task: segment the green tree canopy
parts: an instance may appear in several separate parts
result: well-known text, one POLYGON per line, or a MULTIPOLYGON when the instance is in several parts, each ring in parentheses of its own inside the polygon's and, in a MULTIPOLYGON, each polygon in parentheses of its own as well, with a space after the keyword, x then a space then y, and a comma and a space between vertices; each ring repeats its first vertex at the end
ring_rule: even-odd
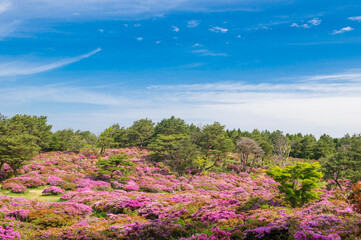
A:
POLYGON ((215 123, 204 126, 198 134, 193 137, 192 135, 194 143, 198 145, 201 149, 203 153, 208 159, 212 159, 214 162, 214 166, 223 158, 225 157, 227 152, 234 150, 233 143, 231 139, 228 136, 225 130, 225 126, 217 122, 213 122, 215 123))
POLYGON ((132 146, 136 146, 143 147, 149 145, 150 141, 151 138, 154 132, 154 124, 151 120, 147 119, 141 119, 139 120, 134 122, 132 126, 127 129, 127 135, 129 140, 129 144, 132 146))
POLYGON ((39 137, 32 135, 29 131, 26 124, 21 121, 14 121, 3 116, 1 116, 0 119, 0 171, 4 163, 6 163, 13 169, 15 176, 18 176, 18 170, 32 157, 36 155, 40 149, 38 143, 40 142, 39 137))
POLYGON ((108 127, 110 128, 105 129, 100 135, 98 139, 98 144, 100 145, 101 149, 100 154, 104 154, 107 148, 110 148, 114 146, 115 144, 114 135, 115 131, 112 127, 108 127))
POLYGON ((280 184, 278 187, 281 193, 285 195, 285 200, 289 202, 292 207, 302 206, 306 203, 313 199, 317 199, 320 194, 314 190, 319 187, 319 182, 322 177, 322 173, 318 171, 320 167, 319 163, 311 163, 313 164, 299 162, 292 166, 287 166, 284 168, 276 167, 268 171, 267 170, 267 174, 280 184))
POLYGON ((156 139, 151 143, 150 148, 154 152, 153 157, 154 157, 159 160, 163 160, 166 159, 170 152, 174 151, 178 146, 178 143, 184 139, 189 138, 189 136, 182 134, 178 134, 166 135, 158 134, 156 139))
POLYGON ((36 137, 36 143, 41 149, 42 150, 47 150, 52 134, 51 130, 52 126, 47 124, 47 117, 45 116, 34 116, 23 114, 24 115, 18 114, 8 119, 10 124, 21 125, 22 127, 22 132, 36 137))
POLYGON ((155 127, 154 132, 154 136, 156 136, 159 134, 166 135, 179 134, 183 134, 188 135, 190 131, 190 129, 189 125, 186 124, 184 120, 179 118, 175 118, 173 115, 172 117, 165 119, 161 120, 155 127))
POLYGON ((80 150, 86 146, 91 146, 91 147, 95 146, 97 139, 96 135, 88 131, 81 131, 79 130, 75 132, 71 129, 64 129, 58 131, 54 133, 51 140, 49 144, 49 149, 53 151, 63 151, 76 152, 80 152, 80 150))
POLYGON ((121 176, 127 176, 129 172, 129 168, 133 167, 135 164, 130 161, 126 160, 128 159, 128 155, 113 155, 108 158, 103 158, 97 161, 97 168, 100 173, 103 174, 110 175, 112 179, 113 178, 118 175, 121 176))
POLYGON ((314 154, 315 159, 318 159, 327 157, 333 155, 336 151, 336 147, 334 139, 331 136, 324 134, 318 139, 315 149, 315 156, 314 154))
POLYGON ((322 169, 325 175, 325 178, 334 180, 339 186, 342 190, 341 184, 340 186, 339 181, 341 179, 349 179, 353 184, 361 180, 361 135, 353 135, 352 137, 348 137, 344 140, 342 145, 337 148, 337 153, 328 157, 321 159, 322 169))

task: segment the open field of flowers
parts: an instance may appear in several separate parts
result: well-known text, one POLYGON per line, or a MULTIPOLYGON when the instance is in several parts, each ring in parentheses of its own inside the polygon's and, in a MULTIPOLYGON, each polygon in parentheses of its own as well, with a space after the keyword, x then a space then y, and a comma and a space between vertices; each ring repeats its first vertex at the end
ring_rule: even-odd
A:
MULTIPOLYGON (((150 161, 147 150, 129 148, 109 151, 105 156, 56 152, 40 154, 22 169, 19 177, 6 179, 1 185, 0 206, 0 239, 130 239, 197 239, 201 240, 232 239, 295 239, 299 240, 314 239, 361 239, 361 215, 357 214, 342 194, 335 188, 328 191, 325 186, 320 190, 320 198, 298 208, 291 208, 282 200, 276 182, 265 174, 265 167, 253 170, 250 174, 237 172, 230 168, 228 172, 207 172, 176 177, 164 164, 150 161), (98 174, 96 164, 98 160, 117 154, 128 155, 127 164, 112 177, 98 174)), ((5 166, 1 177, 11 174, 11 170, 5 166)))

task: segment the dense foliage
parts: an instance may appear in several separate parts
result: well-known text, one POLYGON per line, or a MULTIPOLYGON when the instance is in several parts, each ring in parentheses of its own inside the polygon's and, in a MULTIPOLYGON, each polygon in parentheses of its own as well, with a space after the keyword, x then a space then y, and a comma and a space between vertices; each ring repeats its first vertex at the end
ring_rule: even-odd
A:
POLYGON ((140 119, 127 129, 115 123, 97 136, 87 131, 62 130, 52 133, 45 117, 18 115, 11 118, 0 116, 0 177, 2 181, 0 193, 0 239, 88 239, 99 240, 122 239, 181 239, 185 240, 282 239, 302 240, 311 239, 361 239, 361 192, 360 188, 361 174, 361 135, 355 135, 336 139, 323 134, 318 140, 312 135, 285 135, 281 132, 226 130, 224 126, 217 122, 200 127, 187 124, 184 120, 173 117, 165 119, 156 124, 148 119, 140 119))
POLYGON ((317 199, 320 192, 316 192, 315 189, 319 187, 319 182, 322 176, 322 173, 318 172, 320 165, 317 163, 313 163, 311 164, 299 162, 292 166, 288 166, 282 169, 279 167, 275 167, 267 172, 267 174, 280 184, 279 187, 280 192, 285 195, 285 200, 289 202, 292 207, 301 206, 313 199, 317 199))
MULTIPOLYGON (((353 207, 357 210, 357 204, 349 205, 341 191, 337 187, 330 190, 323 186, 318 191, 319 199, 303 201, 304 206, 293 207, 280 190, 279 183, 266 175, 268 166, 253 169, 250 173, 242 173, 233 168, 216 168, 211 172, 199 174, 185 173, 182 177, 172 173, 171 169, 162 162, 153 162, 149 151, 135 148, 107 151, 104 157, 85 153, 81 154, 56 152, 40 154, 22 168, 20 178, 10 178, 3 184, 14 183, 28 186, 28 191, 35 191, 45 185, 44 194, 60 194, 60 202, 50 202, 33 199, 19 198, 29 193, 24 193, 18 197, 0 196, 0 224, 4 229, 0 234, 6 234, 2 239, 127 239, 226 239, 356 239, 361 233, 359 226, 361 215, 353 211, 353 207), (113 164, 102 173, 105 161, 113 164), (74 184, 72 190, 63 192, 68 184, 74 184), (104 174, 114 171, 112 175, 104 174)), ((288 172, 298 172, 300 179, 313 179, 316 183, 319 176, 314 172, 318 166, 314 164, 293 164, 288 172), (307 177, 301 177, 302 173, 306 173, 307 177)), ((238 162, 238 155, 231 154, 221 163, 228 166, 238 162)), ((4 169, 10 177, 12 171, 5 165, 4 169)), ((340 181, 345 188, 347 182, 340 181)))

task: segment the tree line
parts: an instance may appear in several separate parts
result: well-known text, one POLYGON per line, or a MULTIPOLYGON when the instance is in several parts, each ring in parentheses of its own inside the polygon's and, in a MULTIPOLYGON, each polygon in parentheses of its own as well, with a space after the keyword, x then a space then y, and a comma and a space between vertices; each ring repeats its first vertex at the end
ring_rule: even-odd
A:
POLYGON ((354 181, 361 180, 361 142, 361 135, 346 135, 341 138, 334 138, 325 134, 318 139, 309 134, 285 134, 281 131, 260 131, 256 129, 250 132, 238 129, 228 130, 224 126, 217 122, 200 127, 193 124, 188 124, 182 119, 174 117, 166 118, 157 123, 149 119, 141 119, 136 121, 129 127, 124 127, 119 124, 115 124, 107 128, 97 136, 89 131, 67 129, 51 132, 52 126, 47 123, 47 116, 38 116, 22 115, 18 114, 12 117, 6 117, 0 114, 0 170, 5 162, 14 170, 14 174, 18 175, 18 170, 25 162, 39 151, 63 151, 78 152, 86 150, 98 154, 104 154, 107 148, 132 147, 146 148, 152 151, 152 160, 161 161, 171 166, 174 171, 181 175, 187 170, 203 171, 219 166, 222 160, 231 152, 238 152, 239 171, 249 171, 258 164, 272 156, 276 156, 280 165, 286 165, 288 157, 319 160, 322 164, 326 176, 338 182, 340 178, 349 178, 354 181))

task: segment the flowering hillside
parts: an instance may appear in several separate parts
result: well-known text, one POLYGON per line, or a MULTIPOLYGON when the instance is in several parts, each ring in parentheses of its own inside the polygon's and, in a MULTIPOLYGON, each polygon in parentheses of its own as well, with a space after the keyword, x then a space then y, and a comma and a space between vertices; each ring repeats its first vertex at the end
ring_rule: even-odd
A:
MULTIPOLYGON (((108 151, 103 157, 87 154, 81 154, 57 152, 41 153, 22 169, 19 177, 9 178, 3 182, 0 198, 0 239, 123 239, 197 239, 201 240, 232 239, 351 239, 361 239, 360 223, 361 215, 353 211, 352 207, 337 189, 328 190, 323 186, 319 191, 320 197, 300 207, 292 208, 283 200, 278 188, 279 184, 265 174, 265 167, 253 169, 250 173, 237 172, 233 166, 222 172, 212 171, 200 173, 189 172, 182 176, 174 175, 170 168, 161 163, 150 160, 148 151, 133 148, 108 151), (114 176, 99 174, 96 163, 115 155, 127 155, 127 159, 114 176), (25 197, 34 189, 41 189, 43 195, 53 195, 55 202, 25 197)), ((5 166, 5 174, 11 175, 11 169, 5 166)))

